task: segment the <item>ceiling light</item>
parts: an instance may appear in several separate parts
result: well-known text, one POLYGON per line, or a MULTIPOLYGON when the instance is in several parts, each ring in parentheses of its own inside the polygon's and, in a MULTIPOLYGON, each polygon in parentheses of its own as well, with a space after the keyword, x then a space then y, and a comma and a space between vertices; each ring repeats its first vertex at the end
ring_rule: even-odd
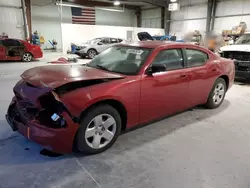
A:
POLYGON ((176 2, 177 2, 177 0, 170 0, 170 2, 173 2, 171 3, 176 2))
POLYGON ((119 6, 120 5, 120 1, 116 1, 118 0, 114 1, 114 5, 116 6, 119 6))

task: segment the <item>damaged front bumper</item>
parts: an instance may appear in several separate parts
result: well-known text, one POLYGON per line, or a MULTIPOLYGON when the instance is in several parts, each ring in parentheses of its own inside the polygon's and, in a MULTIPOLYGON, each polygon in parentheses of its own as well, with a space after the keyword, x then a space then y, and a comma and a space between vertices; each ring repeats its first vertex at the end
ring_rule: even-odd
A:
MULTIPOLYGON (((78 126, 73 120, 69 113, 65 110, 57 112, 60 117, 55 119, 58 121, 54 121, 51 117, 52 111, 55 110, 51 101, 47 98, 46 99, 50 108, 40 104, 35 104, 25 98, 20 97, 17 93, 19 88, 20 84, 14 88, 15 96, 12 100, 10 104, 7 112, 6 119, 8 123, 11 127, 13 131, 17 131, 27 138, 41 145, 45 148, 52 151, 59 153, 68 153, 72 152, 73 148, 74 137, 76 133, 78 126), (49 110, 44 108, 49 108, 49 110)), ((21 91, 25 91, 25 85, 22 89, 21 91)), ((45 101, 40 100, 42 104, 45 101)))

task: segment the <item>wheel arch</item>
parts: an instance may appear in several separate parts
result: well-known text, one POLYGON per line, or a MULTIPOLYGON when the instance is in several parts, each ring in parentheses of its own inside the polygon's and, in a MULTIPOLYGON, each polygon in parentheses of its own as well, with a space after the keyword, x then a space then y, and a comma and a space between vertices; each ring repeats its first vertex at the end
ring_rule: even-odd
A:
POLYGON ((91 50, 95 50, 97 53, 98 55, 98 50, 92 47, 88 49, 87 52, 87 53, 91 50))
POLYGON ((26 48, 25 47, 23 54, 22 55, 26 53, 28 53, 32 55, 32 57, 34 57, 34 53, 30 50, 29 50, 26 48))
POLYGON ((125 131, 126 130, 127 122, 127 111, 124 104, 121 102, 115 99, 103 99, 105 100, 98 101, 94 103, 89 106, 83 111, 82 111, 80 115, 80 119, 84 117, 88 112, 89 111, 93 108, 94 108, 99 105, 103 104, 107 104, 111 106, 117 110, 120 115, 122 123, 121 130, 121 131, 125 131))
POLYGON ((226 91, 227 91, 229 86, 229 77, 226 75, 221 75, 215 79, 211 88, 212 89, 210 89, 205 101, 207 101, 209 97, 211 91, 212 91, 214 84, 215 83, 217 79, 222 78, 224 81, 225 79, 227 89, 226 87, 226 91))
POLYGON ((224 79, 226 83, 226 84, 227 89, 226 87, 227 91, 229 87, 229 77, 226 75, 222 75, 218 78, 220 78, 224 79))

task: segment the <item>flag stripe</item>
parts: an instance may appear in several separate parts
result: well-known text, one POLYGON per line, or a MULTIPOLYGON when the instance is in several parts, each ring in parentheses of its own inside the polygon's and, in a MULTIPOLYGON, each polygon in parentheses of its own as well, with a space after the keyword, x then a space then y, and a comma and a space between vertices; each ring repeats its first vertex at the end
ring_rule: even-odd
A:
POLYGON ((95 16, 95 14, 83 13, 82 12, 82 16, 95 16))
POLYGON ((83 16, 80 17, 80 16, 77 17, 73 16, 72 19, 95 19, 95 17, 91 17, 83 16))
POLYGON ((73 20, 73 22, 78 23, 76 22, 82 23, 86 22, 87 23, 91 23, 89 22, 94 23, 96 22, 92 20, 73 20))
POLYGON ((84 12, 95 13, 95 10, 88 10, 82 9, 81 12, 84 12))
POLYGON ((85 22, 83 21, 90 22, 95 22, 95 20, 93 19, 74 19, 72 20, 76 22, 78 21, 82 21, 85 22))
POLYGON ((72 16, 72 18, 95 18, 95 16, 72 16))

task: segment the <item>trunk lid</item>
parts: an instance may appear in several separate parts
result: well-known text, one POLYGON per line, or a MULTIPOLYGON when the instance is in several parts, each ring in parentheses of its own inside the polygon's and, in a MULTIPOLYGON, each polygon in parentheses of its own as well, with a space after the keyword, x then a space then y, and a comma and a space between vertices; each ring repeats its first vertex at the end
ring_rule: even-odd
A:
POLYGON ((146 41, 150 40, 151 41, 156 40, 147 32, 139 32, 137 35, 140 41, 146 41))

